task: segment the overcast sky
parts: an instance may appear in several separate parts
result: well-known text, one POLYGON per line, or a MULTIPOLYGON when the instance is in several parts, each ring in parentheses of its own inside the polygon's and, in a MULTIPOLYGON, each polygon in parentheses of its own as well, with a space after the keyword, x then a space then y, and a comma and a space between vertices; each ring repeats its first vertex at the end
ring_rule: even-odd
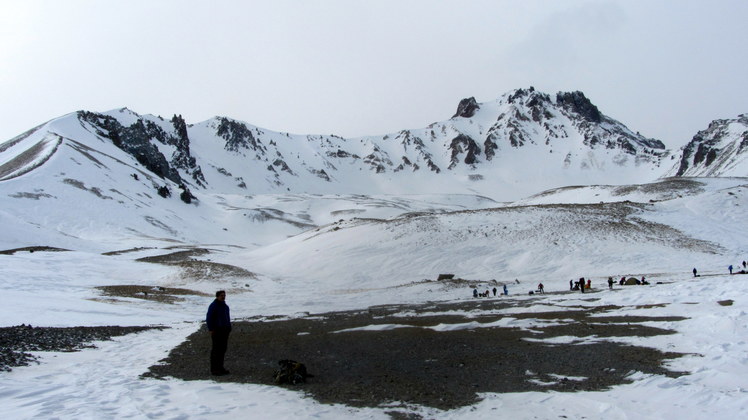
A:
POLYGON ((473 96, 480 102, 492 101, 508 91, 531 86, 546 93, 580 90, 605 114, 648 137, 657 138, 676 149, 713 120, 748 112, 748 0, 651 0, 381 1, 338 0, 196 1, 0 0, 0 142, 50 119, 78 110, 105 111, 126 106, 139 114, 183 115, 188 123, 198 123, 220 114, 272 130, 304 134, 336 134, 346 137, 386 133, 423 126, 452 117, 461 98, 473 96))

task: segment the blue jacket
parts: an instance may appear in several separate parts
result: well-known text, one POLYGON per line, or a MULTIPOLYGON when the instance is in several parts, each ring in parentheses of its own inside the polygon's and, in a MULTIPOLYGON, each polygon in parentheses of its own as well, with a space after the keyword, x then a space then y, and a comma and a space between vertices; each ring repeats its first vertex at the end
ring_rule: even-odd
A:
POLYGON ((231 331, 230 314, 229 306, 224 302, 215 299, 209 306, 206 318, 207 327, 209 331, 222 330, 231 331))

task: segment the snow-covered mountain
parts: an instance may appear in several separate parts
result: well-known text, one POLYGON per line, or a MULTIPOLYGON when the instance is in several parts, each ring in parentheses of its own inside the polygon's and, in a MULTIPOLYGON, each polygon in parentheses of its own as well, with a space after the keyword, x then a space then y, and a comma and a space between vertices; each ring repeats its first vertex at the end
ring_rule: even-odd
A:
POLYGON ((673 167, 667 174, 675 176, 748 176, 748 114, 742 114, 734 119, 723 119, 713 121, 707 129, 698 132, 689 143, 681 149, 679 164, 673 167))
MULTIPOLYGON (((67 326, 96 325, 163 325, 171 328, 123 338, 84 353, 47 355, 40 366, 25 367, 0 375, 0 412, 7 418, 143 417, 156 412, 178 417, 232 418, 254 411, 276 418, 305 415, 329 418, 392 418, 393 409, 422 412, 424 418, 476 418, 511 412, 512 418, 588 417, 699 418, 716 413, 725 418, 745 418, 747 304, 739 298, 742 278, 726 269, 747 259, 748 179, 736 177, 674 177, 681 162, 658 141, 640 136, 602 113, 580 93, 559 93, 554 97, 529 89, 513 91, 490 103, 462 100, 452 119, 396 134, 349 139, 276 133, 223 117, 190 126, 179 115, 169 119, 139 115, 126 109, 103 113, 79 112, 58 118, 0 145, 0 218, 4 325, 67 326), (580 308, 596 311, 603 306, 617 317, 657 317, 657 324, 678 334, 641 337, 599 337, 596 321, 585 324, 579 337, 554 337, 544 341, 548 346, 569 345, 572 353, 592 341, 615 340, 688 355, 667 364, 688 374, 675 378, 630 371, 631 384, 596 392, 483 394, 479 404, 450 411, 388 405, 364 409, 313 402, 303 393, 263 384, 143 379, 142 373, 200 328, 212 292, 228 289, 234 319, 273 319, 380 305, 469 300, 472 288, 489 288, 508 283, 510 296, 493 298, 505 306, 464 313, 471 320, 480 312, 501 313, 501 325, 462 320, 439 324, 438 329, 527 328, 564 321, 562 312, 580 308), (134 285, 150 290, 180 287, 189 294, 169 304, 148 298, 148 293, 108 297, 98 287, 134 285), (611 275, 649 278, 649 286, 604 287, 611 275), (593 296, 567 292, 569 278, 592 278, 593 296), (16 248, 35 246, 65 248, 70 252, 22 252, 16 248), (549 295, 527 294, 542 281, 549 295), (455 273, 455 281, 438 281, 440 273, 455 273), (691 277, 695 266, 703 277, 691 277)), ((712 148, 701 153, 713 169, 727 147, 717 141, 742 129, 734 122, 708 136, 712 148)), ((742 160, 737 151, 722 166, 738 176, 742 160)), ((561 380, 594 382, 596 378, 568 377, 552 372, 561 380)), ((534 381, 532 360, 523 375, 534 381)))
MULTIPOLYGON (((190 126, 178 114, 168 119, 121 109, 103 113, 81 111, 56 118, 0 145, 0 186, 4 225, 8 231, 26 232, 30 227, 53 234, 46 243, 81 247, 71 243, 88 237, 87 245, 148 239, 207 243, 229 243, 254 248, 348 217, 386 218, 409 212, 427 212, 487 208, 552 188, 596 184, 626 185, 652 182, 664 174, 691 175, 698 169, 675 170, 679 162, 660 141, 643 137, 598 110, 580 91, 552 96, 531 88, 514 90, 491 102, 479 103, 473 98, 461 100, 453 117, 420 129, 403 130, 393 134, 346 139, 335 135, 303 135, 273 132, 222 116, 190 126)), ((683 150, 682 162, 689 162, 691 150, 695 149, 709 175, 746 174, 738 139, 745 143, 745 116, 737 120, 716 122, 683 150)))
MULTIPOLYGON (((101 113, 82 111, 56 119, 3 144, 0 151, 3 155, 0 180, 6 180, 27 172, 48 159, 63 145, 78 151, 77 162, 85 150, 100 151, 118 159, 120 165, 130 166, 129 175, 140 175, 171 190, 180 189, 182 198, 189 201, 191 192, 199 189, 212 192, 246 194, 269 193, 343 193, 366 194, 419 193, 476 193, 502 200, 518 199, 526 193, 571 184, 647 182, 661 175, 669 152, 660 141, 646 138, 601 113, 581 92, 559 93, 553 97, 530 88, 511 91, 495 101, 479 104, 472 98, 461 101, 456 114, 451 119, 420 128, 383 135, 346 139, 333 135, 301 135, 273 132, 225 117, 218 117, 190 126, 177 114, 169 120, 124 109, 101 113)), ((95 185, 102 190, 110 189, 105 185, 95 185)), ((80 164, 97 164, 84 159, 80 164)))

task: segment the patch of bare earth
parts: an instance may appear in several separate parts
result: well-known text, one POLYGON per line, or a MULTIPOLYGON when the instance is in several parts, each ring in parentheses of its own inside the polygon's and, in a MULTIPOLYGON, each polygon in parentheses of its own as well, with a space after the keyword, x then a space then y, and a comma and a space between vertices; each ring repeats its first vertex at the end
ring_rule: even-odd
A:
POLYGON ((58 248, 46 246, 33 246, 29 247, 18 248, 5 250, 0 250, 0 255, 12 255, 18 252, 27 252, 31 253, 38 252, 58 252, 69 251, 66 249, 58 248))
POLYGON ((316 314, 294 319, 263 318, 234 323, 226 359, 231 375, 216 377, 209 376, 210 337, 204 327, 190 336, 157 365, 151 367, 145 376, 162 378, 167 376, 188 380, 214 379, 218 381, 274 385, 273 376, 279 360, 290 359, 304 363, 313 376, 304 384, 288 387, 304 393, 323 403, 337 403, 361 407, 391 406, 406 409, 413 404, 448 409, 475 404, 480 398, 478 394, 537 391, 596 391, 631 382, 630 375, 635 372, 676 377, 685 373, 666 369, 663 362, 683 355, 623 343, 605 338, 650 336, 670 334, 674 331, 642 324, 685 319, 676 317, 603 316, 617 307, 583 308, 543 313, 499 314, 499 310, 511 307, 511 303, 498 300, 471 300, 457 303, 431 303, 420 305, 396 305, 373 307, 367 310, 316 314), (530 329, 489 326, 504 317, 537 321, 530 329), (554 337, 576 337, 559 344, 552 341, 554 337), (438 328, 447 325, 460 326, 464 328, 438 328), (462 310, 475 315, 458 315, 462 310), (382 327, 397 324, 397 328, 382 327))
POLYGON ((183 250, 161 255, 140 258, 136 261, 162 264, 179 267, 182 270, 181 277, 185 279, 198 280, 210 280, 225 279, 231 277, 249 278, 253 279, 257 277, 255 274, 243 268, 227 264, 217 263, 210 261, 194 259, 194 257, 202 256, 210 253, 210 250, 202 248, 193 248, 195 249, 183 250))
POLYGON ((189 289, 142 285, 112 285, 108 286, 99 286, 95 288, 100 290, 103 296, 114 297, 134 298, 171 304, 184 300, 183 296, 210 296, 209 294, 189 289))

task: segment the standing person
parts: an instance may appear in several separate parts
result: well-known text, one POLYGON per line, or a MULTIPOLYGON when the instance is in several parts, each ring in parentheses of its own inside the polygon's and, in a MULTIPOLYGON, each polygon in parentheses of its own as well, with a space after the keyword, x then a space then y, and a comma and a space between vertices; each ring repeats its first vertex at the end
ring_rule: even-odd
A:
POLYGON ((497 291, 496 287, 493 287, 492 292, 493 292, 493 296, 495 297, 497 293, 497 291))
POLYGON ((539 293, 544 294, 544 286, 541 281, 541 283, 539 283, 538 288, 539 293))
POLYGON ((697 269, 694 267, 692 271, 695 278, 696 276, 697 278, 697 269))
POLYGON ((229 335, 231 331, 230 312, 229 307, 225 302, 226 296, 226 292, 223 290, 216 292, 216 298, 210 305, 207 312, 206 319, 207 327, 211 337, 212 345, 210 356, 210 367, 212 375, 219 376, 229 374, 229 371, 224 368, 224 358, 227 348, 229 335))
POLYGON ((570 287, 570 291, 573 290, 573 281, 571 278, 569 282, 570 287))
POLYGON ((504 295, 508 295, 508 290, 506 284, 503 287, 503 293, 504 295))
POLYGON ((608 281, 609 289, 612 290, 613 288, 613 284, 614 282, 612 277, 609 277, 608 281))
POLYGON ((731 275, 733 271, 733 266, 731 265, 730 264, 728 268, 730 273, 731 275))
POLYGON ((585 285, 585 281, 583 277, 581 277, 578 283, 582 293, 584 293, 585 285))

